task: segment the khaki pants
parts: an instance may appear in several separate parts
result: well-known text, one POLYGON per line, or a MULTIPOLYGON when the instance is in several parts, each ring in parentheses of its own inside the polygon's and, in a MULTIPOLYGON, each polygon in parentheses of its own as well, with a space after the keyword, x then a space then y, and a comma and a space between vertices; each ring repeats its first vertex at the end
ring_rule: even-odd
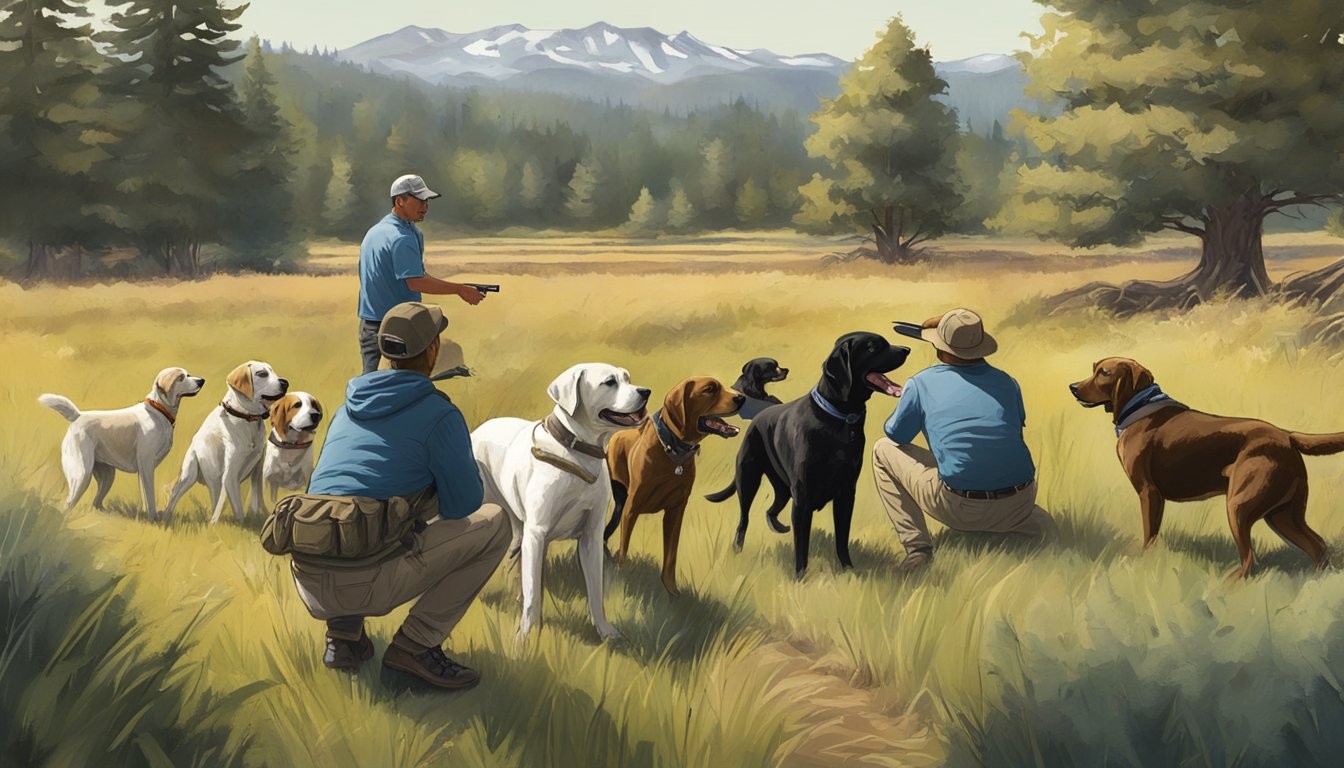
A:
POLYGON ((935 460, 930 450, 911 444, 897 444, 883 436, 873 447, 873 466, 878 494, 906 552, 918 550, 932 551, 932 542, 925 518, 931 517, 954 531, 1012 533, 1040 537, 1051 535, 1058 529, 1049 513, 1035 504, 1036 490, 1035 482, 1012 496, 1000 499, 967 499, 948 490, 939 477, 935 460))
MULTIPOLYGON (((511 530, 502 508, 488 503, 466 518, 453 520, 437 519, 415 536, 415 545, 408 552, 374 566, 348 569, 317 566, 299 561, 292 563, 292 573, 301 598, 314 618, 328 621, 328 636, 346 640, 358 640, 362 633, 362 617, 386 615, 398 606, 418 597, 400 631, 423 646, 441 646, 497 567, 511 542, 511 530)), ((425 503, 437 504, 437 498, 431 493, 425 503)))

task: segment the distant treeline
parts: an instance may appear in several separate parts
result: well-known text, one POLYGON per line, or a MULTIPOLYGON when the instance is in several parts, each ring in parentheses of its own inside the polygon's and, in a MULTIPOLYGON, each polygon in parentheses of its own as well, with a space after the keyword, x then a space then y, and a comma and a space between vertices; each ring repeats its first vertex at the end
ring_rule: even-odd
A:
MULTIPOLYGON (((85 5, 64 0, 17 0, 0 23, 0 235, 8 247, 11 271, 22 278, 69 277, 105 269, 127 274, 199 274, 204 268, 282 270, 296 261, 309 237, 357 239, 388 205, 388 184, 402 172, 418 172, 445 196, 432 209, 432 221, 482 233, 509 227, 621 230, 635 235, 791 225, 802 206, 801 188, 827 165, 807 153, 804 140, 816 129, 806 115, 758 111, 744 99, 680 114, 542 93, 491 93, 378 76, 316 49, 309 53, 232 39, 243 9, 227 10, 212 0, 134 0, 110 15, 105 32, 93 33, 85 5)), ((998 209, 1003 165, 1013 148, 996 125, 990 136, 968 136, 957 151, 964 198, 952 230, 977 232, 998 209)))

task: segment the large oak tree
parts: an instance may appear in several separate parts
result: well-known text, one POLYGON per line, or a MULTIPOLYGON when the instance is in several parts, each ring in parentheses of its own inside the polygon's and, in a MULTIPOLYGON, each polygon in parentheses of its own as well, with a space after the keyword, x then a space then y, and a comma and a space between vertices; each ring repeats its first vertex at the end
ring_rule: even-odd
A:
POLYGON ((1015 209, 1018 228, 1065 239, 1078 246, 1135 243, 1147 234, 1171 229, 1200 238, 1202 256, 1193 271, 1166 282, 1135 281, 1119 286, 1093 284, 1053 299, 1052 306, 1098 305, 1122 314, 1150 308, 1193 305, 1216 294, 1251 297, 1271 291, 1261 244, 1266 217, 1304 205, 1328 203, 1344 192, 1344 49, 1335 38, 1344 23, 1344 8, 1335 0, 1287 0, 1271 3, 1243 0, 1037 0, 1052 9, 1042 16, 1043 33, 1031 40, 1035 55, 1025 60, 1035 97, 1059 99, 1063 108, 1059 115, 1017 115, 1017 121, 1042 158, 1019 172, 1024 198, 1015 209))

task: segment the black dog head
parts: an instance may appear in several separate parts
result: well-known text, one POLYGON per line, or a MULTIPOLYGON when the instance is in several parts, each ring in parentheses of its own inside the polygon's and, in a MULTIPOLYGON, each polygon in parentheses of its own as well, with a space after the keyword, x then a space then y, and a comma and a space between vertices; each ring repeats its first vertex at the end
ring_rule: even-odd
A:
POLYGON ((782 381, 787 377, 788 368, 781 368, 776 360, 762 357, 750 360, 742 367, 742 374, 734 385, 734 389, 750 397, 758 399, 774 399, 764 390, 767 383, 782 381))
POLYGON ((875 391, 894 396, 899 396, 900 387, 882 375, 899 367, 904 363, 910 351, 908 347, 892 345, 882 335, 866 332, 851 332, 839 338, 823 365, 823 373, 818 389, 822 396, 841 407, 846 405, 855 410, 862 407, 875 391))

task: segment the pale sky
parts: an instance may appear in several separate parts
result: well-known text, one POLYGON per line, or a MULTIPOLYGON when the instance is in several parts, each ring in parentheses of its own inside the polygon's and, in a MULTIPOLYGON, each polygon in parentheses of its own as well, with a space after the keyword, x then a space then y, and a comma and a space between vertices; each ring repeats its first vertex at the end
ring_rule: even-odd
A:
MULTIPOLYGON (((385 3, 362 0, 253 0, 241 19, 247 33, 255 33, 277 44, 284 39, 305 50, 311 46, 343 48, 408 25, 441 28, 451 32, 466 32, 514 22, 535 29, 579 28, 601 20, 622 27, 650 26, 668 35, 687 29, 706 42, 737 48, 766 48, 780 54, 826 53, 853 60, 871 45, 890 17, 900 13, 920 44, 929 44, 935 61, 955 60, 985 53, 1008 53, 1028 47, 1021 31, 1039 31, 1039 19, 1044 7, 1028 0, 819 0, 785 3, 775 0, 657 0, 651 3, 609 0, 394 0, 385 3)), ((237 0, 226 0, 226 5, 237 6, 237 0)))

